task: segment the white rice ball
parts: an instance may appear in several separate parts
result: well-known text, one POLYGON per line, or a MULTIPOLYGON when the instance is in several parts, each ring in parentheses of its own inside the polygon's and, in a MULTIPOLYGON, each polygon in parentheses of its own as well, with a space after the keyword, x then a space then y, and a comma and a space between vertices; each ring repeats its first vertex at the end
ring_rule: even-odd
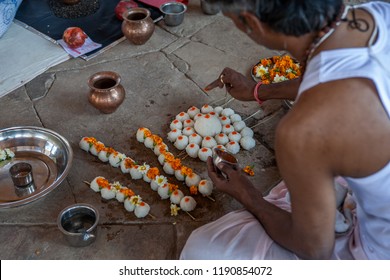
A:
POLYGON ((142 218, 146 217, 149 213, 150 209, 150 207, 147 203, 142 201, 142 202, 135 206, 134 213, 137 218, 142 218))
POLYGON ((225 145, 227 146, 225 146, 228 152, 232 154, 237 154, 240 150, 240 146, 237 142, 233 141, 230 141, 230 142, 225 145))
POLYGON ((235 114, 234 110, 230 108, 226 108, 222 110, 221 115, 224 116, 229 117, 234 114, 235 114))
POLYGON ((191 174, 187 176, 186 175, 185 182, 188 187, 194 186, 198 186, 199 182, 201 181, 201 177, 195 173, 193 173, 191 174))
POLYGON ((189 141, 190 145, 192 143, 199 145, 201 145, 202 139, 202 137, 196 133, 194 133, 190 135, 189 137, 189 141))
POLYGON ((201 146, 203 147, 212 149, 213 147, 217 145, 217 143, 215 139, 209 136, 207 136, 203 138, 201 146))
POLYGON ((101 193, 101 197, 104 199, 108 200, 112 199, 116 197, 116 189, 112 187, 108 188, 102 188, 100 192, 101 193))
POLYGON ((108 162, 109 160, 109 155, 107 149, 105 149, 101 150, 98 154, 99 161, 100 159, 103 162, 108 162))
POLYGON ((224 116, 220 116, 219 118, 222 125, 231 124, 231 121, 229 117, 224 116))
POLYGON ((169 152, 167 152, 163 154, 160 154, 160 156, 158 156, 158 160, 161 165, 164 165, 165 159, 165 154, 172 156, 173 156, 173 154, 169 152))
POLYGON ((145 137, 144 143, 145 147, 149 148, 150 149, 154 149, 154 141, 152 137, 147 137, 146 139, 145 137))
POLYGON ((223 110, 223 107, 219 106, 218 106, 214 108, 214 112, 219 116, 223 110))
POLYGON ((138 195, 133 195, 133 196, 126 198, 124 202, 124 206, 127 211, 130 212, 134 211, 136 206, 142 202, 142 200, 140 196, 138 195))
POLYGON ((138 169, 139 166, 137 165, 133 165, 135 166, 131 167, 130 172, 129 172, 132 179, 134 180, 138 180, 142 178, 143 178, 143 174, 138 169))
POLYGON ((235 113, 236 114, 231 115, 230 118, 230 119, 232 123, 240 121, 242 121, 242 119, 240 115, 235 113))
POLYGON ((227 135, 231 132, 235 130, 233 126, 229 124, 227 124, 223 126, 222 129, 222 133, 223 133, 227 135))
POLYGON ((183 126, 184 128, 189 127, 193 127, 194 125, 194 121, 192 119, 188 119, 183 122, 183 126))
POLYGON ((174 145, 177 149, 181 150, 184 150, 188 144, 188 137, 184 135, 180 135, 180 137, 179 135, 174 143, 174 145))
POLYGON ((213 155, 216 155, 216 150, 218 149, 224 151, 226 151, 226 147, 222 145, 218 145, 216 146, 212 149, 213 155))
POLYGON ((186 120, 190 119, 190 115, 189 117, 188 113, 184 112, 180 112, 177 116, 176 114, 176 119, 180 121, 180 122, 184 122, 186 120))
POLYGON ((189 136, 195 132, 193 127, 187 127, 183 129, 183 135, 188 136, 189 136))
POLYGON ((222 145, 224 145, 228 143, 229 141, 229 139, 227 135, 223 133, 220 133, 215 136, 215 141, 216 139, 217 144, 222 145))
POLYGON ((195 115, 193 119, 195 122, 200 118, 204 116, 204 114, 200 113, 199 113, 195 115))
POLYGON ((93 145, 89 143, 88 140, 89 139, 91 138, 87 137, 83 137, 79 143, 79 147, 83 150, 87 152, 89 152, 89 151, 92 146, 93 145))
POLYGON ((168 140, 171 142, 175 142, 178 136, 182 135, 182 130, 180 129, 173 129, 169 132, 168 133, 168 140))
POLYGON ((134 162, 131 158, 127 157, 125 159, 121 161, 120 166, 122 173, 127 174, 125 173, 130 173, 131 166, 135 163, 134 162))
POLYGON ((90 186, 91 189, 96 192, 100 192, 100 188, 97 182, 98 179, 105 179, 104 177, 100 176, 99 176, 95 178, 91 181, 90 186))
POLYGON ((175 170, 175 176, 178 181, 184 181, 185 179, 185 178, 181 170, 182 169, 177 169, 179 170, 175 170))
POLYGON ((196 202, 193 197, 189 196, 185 196, 181 199, 180 204, 180 208, 184 211, 188 212, 194 210, 196 206, 196 202))
POLYGON ((167 162, 165 162, 163 166, 163 168, 164 172, 170 175, 174 175, 175 171, 172 167, 171 163, 167 162))
POLYGON ((222 128, 221 124, 217 116, 204 115, 204 116, 196 120, 194 126, 195 130, 199 135, 203 137, 210 136, 212 137, 221 132, 222 128))
POLYGON ((249 136, 246 136, 241 138, 240 143, 243 149, 248 150, 253 149, 251 148, 255 147, 256 143, 254 139, 255 138, 253 138, 249 136))
POLYGON ((206 114, 214 111, 213 107, 207 104, 206 104, 202 106, 201 109, 201 113, 206 114))
POLYGON ((183 126, 182 122, 176 119, 172 121, 170 125, 170 128, 171 130, 176 129, 180 129, 180 131, 183 127, 183 126))
POLYGON ((167 183, 168 180, 167 177, 163 176, 164 175, 160 175, 158 176, 153 180, 150 182, 151 189, 154 191, 157 191, 159 186, 162 186, 167 183))
POLYGON ((158 190, 157 191, 159 195, 161 198, 162 199, 168 199, 170 197, 169 192, 169 186, 170 185, 166 184, 162 186, 159 186, 158 190))
POLYGON ((205 162, 207 161, 207 158, 212 156, 212 150, 209 148, 204 147, 199 150, 198 155, 199 159, 205 162))
POLYGON ((198 191, 205 196, 210 196, 213 190, 213 185, 211 181, 205 179, 200 181, 198 187, 198 191))
POLYGON ((168 151, 168 147, 165 143, 161 143, 157 145, 155 145, 154 149, 154 153, 157 157, 158 156, 163 152, 164 152, 168 151))
POLYGON ((191 119, 193 119, 194 118, 196 114, 200 113, 200 109, 194 106, 190 107, 187 111, 187 112, 191 119))
POLYGON ((242 136, 241 135, 241 134, 236 131, 231 131, 233 132, 229 133, 228 137, 230 141, 232 141, 239 142, 242 136))
POLYGON ((170 201, 175 204, 179 204, 181 200, 184 196, 183 192, 182 191, 177 189, 173 192, 172 193, 170 197, 170 201))
POLYGON ((92 155, 97 156, 98 156, 99 152, 105 148, 105 146, 102 142, 98 141, 92 145, 89 151, 92 155))
POLYGON ((252 129, 248 127, 243 128, 240 132, 241 136, 244 137, 253 137, 254 135, 254 133, 252 129))
POLYGON ((246 126, 245 122, 241 121, 237 121, 239 122, 234 122, 233 125, 235 131, 241 132, 246 126))
POLYGON ((138 141, 142 143, 143 143, 145 138, 146 138, 145 136, 145 132, 151 133, 149 129, 142 127, 137 130, 136 137, 137 141, 138 141))
POLYGON ((112 153, 111 153, 109 157, 109 162, 111 166, 116 168, 120 166, 121 163, 126 157, 127 156, 122 153, 116 152, 112 153))
POLYGON ((198 144, 194 143, 191 143, 187 145, 186 150, 187 154, 191 157, 193 158, 197 158, 198 157, 198 153, 200 148, 198 144))

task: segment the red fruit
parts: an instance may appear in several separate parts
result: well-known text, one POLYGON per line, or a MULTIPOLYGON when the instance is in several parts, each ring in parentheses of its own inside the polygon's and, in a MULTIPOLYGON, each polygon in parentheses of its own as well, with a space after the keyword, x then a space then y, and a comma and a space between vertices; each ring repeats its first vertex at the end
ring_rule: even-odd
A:
POLYGON ((82 29, 78 27, 70 27, 66 29, 63 34, 63 41, 71 48, 76 48, 80 47, 84 44, 86 39, 88 36, 84 33, 82 29))
POLYGON ((131 0, 121 0, 117 5, 115 8, 115 14, 118 19, 122 21, 123 19, 123 13, 129 9, 133 8, 138 7, 138 4, 135 2, 131 0))

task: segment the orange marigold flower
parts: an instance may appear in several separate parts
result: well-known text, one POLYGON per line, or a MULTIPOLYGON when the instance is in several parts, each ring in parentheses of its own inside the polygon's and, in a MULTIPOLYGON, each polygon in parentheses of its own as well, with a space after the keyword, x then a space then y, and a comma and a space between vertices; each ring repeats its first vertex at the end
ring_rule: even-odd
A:
POLYGON ((173 183, 168 183, 169 191, 169 193, 172 193, 179 188, 178 185, 172 184, 173 183))
POLYGON ((124 160, 124 164, 126 168, 130 168, 135 165, 135 162, 129 158, 127 158, 124 160))
POLYGON ((105 145, 101 143, 98 143, 98 142, 94 144, 94 146, 97 152, 99 152, 103 150, 104 148, 105 150, 105 145))
POLYGON ((85 137, 84 140, 91 145, 97 143, 97 139, 93 137, 85 137))
POLYGON ((176 170, 180 170, 182 166, 181 164, 181 160, 176 158, 177 159, 175 159, 170 162, 173 169, 176 170))
POLYGON ((252 166, 245 166, 243 169, 244 172, 251 176, 254 176, 254 172, 253 168, 255 167, 252 166))
POLYGON ((154 180, 156 176, 160 175, 160 172, 158 168, 154 167, 153 167, 149 169, 147 173, 147 177, 153 180, 153 178, 154 180))
POLYGON ((168 153, 164 153, 165 159, 165 161, 171 163, 175 158, 171 153, 167 152, 168 153))
POLYGON ((126 198, 129 197, 134 196, 135 194, 131 189, 125 188, 123 188, 119 190, 120 192, 124 194, 126 198))
POLYGON ((98 178, 96 181, 98 186, 101 188, 110 188, 110 185, 108 180, 104 178, 98 178))
POLYGON ((198 192, 198 187, 193 185, 193 186, 190 187, 190 192, 192 195, 196 195, 198 192))
POLYGON ((188 176, 193 174, 193 170, 191 168, 184 166, 182 166, 181 171, 181 172, 183 175, 184 176, 188 176))
POLYGON ((144 138, 151 137, 152 135, 151 131, 149 130, 145 130, 144 133, 144 138))
POLYGON ((160 136, 156 135, 152 135, 152 139, 153 139, 155 145, 158 145, 162 143, 163 141, 163 140, 160 136))

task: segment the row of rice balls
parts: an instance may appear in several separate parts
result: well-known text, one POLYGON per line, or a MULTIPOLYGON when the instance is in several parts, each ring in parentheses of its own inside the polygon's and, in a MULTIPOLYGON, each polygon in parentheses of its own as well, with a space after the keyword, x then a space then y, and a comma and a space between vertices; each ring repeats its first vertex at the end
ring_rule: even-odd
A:
POLYGON ((129 212, 133 212, 137 218, 144 218, 149 214, 150 210, 150 206, 145 202, 142 199, 139 195, 135 195, 134 191, 129 188, 122 186, 119 182, 115 182, 111 183, 108 180, 101 176, 98 176, 91 181, 90 186, 91 189, 96 192, 100 192, 102 198, 108 200, 116 198, 118 202, 124 203, 124 208, 129 212))
MULTIPOLYGON (((93 137, 83 137, 79 143, 80 148, 85 151, 88 152, 97 157, 103 162, 108 162, 112 167, 117 168, 119 167, 124 174, 129 174, 133 180, 137 180, 141 179, 150 184, 152 190, 157 191, 162 200, 170 198, 170 201, 175 204, 180 204, 181 209, 184 211, 192 211, 196 206, 196 201, 190 196, 184 196, 184 193, 172 184, 168 183, 168 178, 159 174, 159 170, 155 167, 151 167, 145 163, 141 165, 139 165, 132 159, 124 154, 117 151, 112 148, 106 146, 100 141, 93 137)), ((194 178, 189 178, 185 181, 187 185, 194 184, 198 181, 198 178, 194 176, 194 178)), ((206 184, 209 188, 209 183, 206 184)))
POLYGON ((255 141, 253 137, 254 133, 252 129, 246 126, 240 115, 236 113, 231 108, 213 107, 206 104, 200 109, 194 106, 190 107, 186 112, 180 112, 170 124, 171 131, 168 134, 168 140, 171 141, 178 150, 185 150, 188 155, 193 158, 198 158, 205 162, 209 156, 212 156, 212 149, 217 146, 221 149, 226 150, 233 154, 237 154, 241 147, 246 150, 252 149, 255 145, 255 141))
POLYGON ((167 145, 163 142, 162 138, 157 135, 152 133, 148 128, 142 127, 137 130, 136 137, 137 141, 144 144, 147 148, 151 149, 158 158, 159 163, 163 166, 164 172, 170 175, 174 175, 178 181, 184 181, 186 185, 190 188, 194 187, 204 196, 210 196, 213 190, 213 185, 211 181, 206 179, 203 179, 190 168, 182 164, 181 160, 175 157, 169 150, 167 145))

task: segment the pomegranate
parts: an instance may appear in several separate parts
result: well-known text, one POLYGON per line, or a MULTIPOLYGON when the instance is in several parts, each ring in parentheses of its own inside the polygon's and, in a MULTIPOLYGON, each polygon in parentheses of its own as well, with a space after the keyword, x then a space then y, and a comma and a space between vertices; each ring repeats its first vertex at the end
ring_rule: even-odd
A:
POLYGON ((88 37, 81 28, 77 27, 70 27, 66 29, 63 34, 63 39, 66 44, 71 48, 78 48, 82 46, 85 42, 86 38, 88 37))

